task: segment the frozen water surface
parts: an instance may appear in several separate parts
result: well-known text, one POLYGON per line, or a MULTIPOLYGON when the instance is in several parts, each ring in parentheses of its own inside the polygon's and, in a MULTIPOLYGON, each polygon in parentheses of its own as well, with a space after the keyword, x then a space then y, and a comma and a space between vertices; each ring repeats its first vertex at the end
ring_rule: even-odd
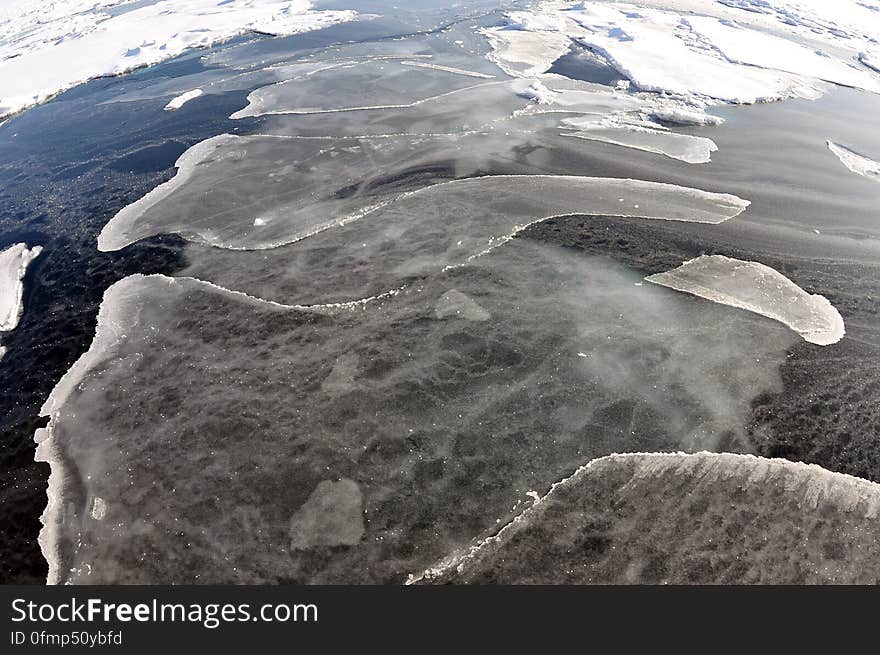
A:
POLYGON ((437 275, 392 297, 352 308, 291 308, 256 300, 187 278, 130 276, 109 289, 102 306, 96 341, 59 385, 43 411, 52 417, 38 455, 52 463, 53 477, 41 544, 52 565, 52 582, 272 582, 400 582, 515 515, 511 509, 532 489, 540 492, 591 458, 618 451, 697 449, 737 444, 754 395, 779 387, 778 366, 794 339, 790 332, 742 312, 633 284, 639 274, 606 261, 518 239, 467 265, 437 275), (437 308, 455 304, 473 309, 463 295, 485 310, 485 320, 438 319, 437 308), (109 498, 101 521, 90 515, 95 498, 109 498))
MULTIPOLYGON (((217 101, 233 119, 179 157, 176 175, 116 214, 98 237, 100 250, 117 250, 156 234, 177 234, 185 238, 181 277, 131 276, 106 291, 92 348, 71 367, 42 408, 50 425, 37 431, 38 457, 53 465, 41 542, 53 582, 400 582, 453 556, 456 580, 548 581, 561 570, 581 581, 793 581, 798 575, 775 550, 747 546, 765 523, 824 580, 863 580, 861 560, 840 557, 868 543, 875 487, 817 469, 755 458, 640 454, 584 463, 614 453, 754 449, 757 409, 791 389, 791 363, 822 350, 801 343, 835 344, 845 333, 840 313, 821 295, 810 295, 793 281, 836 299, 854 335, 826 353, 870 342, 869 315, 841 274, 819 275, 834 245, 861 229, 859 257, 872 261, 870 186, 831 160, 822 143, 865 173, 870 166, 837 142, 874 147, 870 129, 853 142, 853 125, 873 115, 868 93, 840 90, 818 101, 726 111, 719 103, 817 97, 834 83, 873 90, 878 79, 867 55, 876 36, 849 1, 832 22, 821 3, 653 1, 644 4, 546 2, 504 16, 493 3, 469 3, 468 10, 437 7, 431 1, 362 23, 347 23, 305 38, 257 39, 213 49, 178 77, 135 75, 107 84, 100 110, 147 107, 154 119, 180 126, 217 101), (727 252, 724 245, 751 259, 811 247, 820 254, 802 266, 778 268, 711 254, 673 267, 700 252, 727 252), (569 80, 557 62, 580 53, 602 71, 569 80), (622 499, 625 519, 648 528, 635 532, 610 509, 610 498, 622 499), (713 569, 699 544, 725 543, 713 569), (210 96, 171 116, 160 108, 179 108, 197 91, 210 96), (838 97, 848 99, 849 114, 821 113, 838 97), (817 541, 799 540, 805 525, 818 525, 817 541), (831 534, 845 524, 855 531, 836 541, 831 534), (582 526, 582 508, 603 519, 582 526), (543 541, 518 552, 517 539, 543 541)), ((321 26, 350 16, 274 1, 224 3, 224 35, 242 30, 247 13, 288 4, 285 21, 310 16, 321 26)), ((148 61, 159 42, 132 46, 131 64, 148 61)), ((140 10, 111 6, 108 25, 140 10)))
POLYGON ((148 2, 111 14, 106 11, 122 2, 75 2, 73 7, 44 1, 19 3, 15 11, 4 12, 2 26, 7 41, 0 43, 0 115, 13 113, 44 100, 65 89, 94 77, 116 74, 173 57, 190 48, 209 45, 247 31, 257 31, 274 34, 289 34, 316 29, 342 21, 353 20, 357 15, 351 11, 315 11, 308 1, 270 1, 258 3, 236 0, 218 3, 214 0, 176 0, 172 2, 148 2))
POLYGON ((702 297, 710 300, 755 312, 786 324, 801 335, 808 342, 820 345, 828 345, 838 342, 845 334, 844 322, 836 308, 822 295, 808 293, 777 271, 758 262, 742 261, 720 255, 703 256, 686 262, 674 270, 649 276, 647 281, 702 297))
MULTIPOLYGON (((432 220, 441 221, 449 237, 464 241, 458 261, 487 248, 495 238, 507 238, 523 226, 550 216, 568 214, 599 214, 718 223, 740 214, 749 202, 735 196, 649 182, 573 176, 495 176, 444 183, 441 189, 382 199, 359 192, 361 171, 351 164, 375 162, 377 157, 425 156, 418 140, 360 139, 349 144, 325 140, 265 136, 243 137, 226 134, 205 141, 188 150, 177 162, 178 175, 118 213, 104 228, 99 239, 100 250, 115 250, 149 235, 174 232, 205 244, 234 249, 264 249, 294 242, 332 227, 341 228, 370 215, 370 233, 356 243, 368 244, 384 238, 382 229, 417 235, 417 228, 432 220), (472 205, 473 192, 486 200, 479 206, 472 205), (461 213, 446 215, 450 206, 462 205, 461 213)), ((333 234, 347 244, 345 232, 333 234)), ((360 234, 362 227, 349 227, 360 234)), ((454 254, 446 263, 457 261, 454 254)))
POLYGON ((872 563, 879 557, 877 516, 880 511, 880 484, 791 461, 730 454, 637 453, 611 456, 595 460, 553 486, 552 490, 494 536, 416 576, 422 582, 518 584, 756 584, 876 584, 879 580, 872 563))

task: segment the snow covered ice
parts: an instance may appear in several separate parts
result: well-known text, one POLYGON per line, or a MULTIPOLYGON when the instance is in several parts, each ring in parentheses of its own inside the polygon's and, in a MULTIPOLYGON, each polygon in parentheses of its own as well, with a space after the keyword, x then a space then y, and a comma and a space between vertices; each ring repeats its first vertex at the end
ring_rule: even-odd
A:
POLYGON ((192 100, 201 96, 203 93, 203 89, 194 89, 177 96, 168 102, 164 108, 167 111, 174 111, 180 109, 183 105, 192 100))
POLYGON ((109 0, 67 3, 40 0, 36 2, 21 2, 5 8, 0 25, 4 37, 0 45, 0 116, 18 112, 76 84, 98 76, 113 75, 171 58, 191 48, 207 46, 247 31, 258 31, 269 34, 292 34, 354 19, 354 11, 312 11, 310 2, 302 0, 252 2, 247 0, 233 0, 219 3, 215 0, 170 0, 136 3, 130 8, 124 2, 109 0))
POLYGON ((880 182, 880 162, 874 160, 859 154, 846 147, 829 140, 826 145, 850 171, 873 180, 880 182))

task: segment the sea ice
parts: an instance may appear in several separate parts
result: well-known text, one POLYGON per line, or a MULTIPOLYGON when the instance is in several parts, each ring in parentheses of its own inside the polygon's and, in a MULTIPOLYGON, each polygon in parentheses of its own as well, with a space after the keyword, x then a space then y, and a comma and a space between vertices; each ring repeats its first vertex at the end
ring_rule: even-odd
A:
POLYGON ((857 153, 828 139, 827 146, 850 171, 876 181, 880 182, 880 163, 857 153))
POLYGON ((248 95, 248 106, 229 116, 233 119, 270 114, 309 114, 366 110, 407 108, 441 95, 477 85, 472 75, 462 75, 460 71, 437 65, 415 68, 406 62, 387 60, 365 60, 326 67, 307 76, 259 88, 248 95))
POLYGON ((101 306, 95 341, 59 383, 42 410, 51 422, 39 435, 38 457, 53 465, 41 544, 50 564, 50 583, 251 582, 402 582, 403 572, 423 569, 513 515, 512 503, 533 489, 540 494, 587 459, 621 451, 704 449, 740 438, 755 395, 780 389, 779 366, 797 335, 746 312, 734 313, 653 287, 633 287, 640 274, 607 261, 525 239, 516 239, 463 267, 425 277, 399 293, 364 305, 306 309, 269 303, 189 278, 132 275, 110 287, 101 306), (452 289, 478 300, 493 320, 436 319, 437 304, 452 289), (108 500, 102 521, 91 517, 95 497, 108 500))
POLYGON ((558 584, 763 583, 767 584, 848 583, 876 584, 879 577, 870 563, 879 557, 880 484, 803 463, 736 454, 697 453, 619 453, 593 460, 553 486, 550 491, 494 534, 410 579, 411 583, 558 584))
MULTIPOLYGON (((806 79, 785 72, 761 69, 732 63, 710 48, 700 47, 688 38, 693 32, 682 26, 680 17, 675 13, 614 3, 581 3, 573 7, 551 2, 541 7, 541 12, 559 16, 566 21, 558 23, 558 29, 566 29, 565 35, 601 54, 622 74, 643 90, 684 95, 697 95, 728 102, 751 103, 794 96, 815 97, 819 94, 818 86, 806 79), (664 53, 659 59, 657 53, 664 53)), ((519 15, 514 21, 521 22, 519 15)))
POLYGON ((0 332, 7 332, 12 330, 17 326, 24 308, 23 303, 23 279, 29 265, 42 251, 42 246, 35 246, 29 249, 26 243, 18 243, 0 252, 0 332))
POLYGON ((470 297, 454 288, 443 295, 438 301, 435 307, 435 314, 438 319, 445 319, 451 317, 462 318, 469 321, 485 321, 491 319, 491 314, 470 297))
POLYGON ((319 483, 306 501, 290 519, 291 550, 305 550, 316 547, 337 546, 355 546, 362 538, 364 533, 363 502, 362 494, 357 483, 349 479, 342 479, 338 481, 323 480, 319 483))
POLYGON ((647 281, 720 303, 758 313, 783 323, 802 336, 805 341, 819 345, 831 345, 841 340, 845 333, 844 322, 838 311, 824 296, 808 293, 777 271, 757 262, 739 260, 720 255, 704 255, 688 261, 675 269, 645 277, 647 281))
POLYGON ((866 66, 879 73, 880 73, 880 53, 876 52, 861 52, 858 59, 866 66))
POLYGON ((203 90, 199 88, 198 89, 194 89, 177 96, 171 100, 165 105, 164 110, 169 111, 174 111, 179 109, 189 101, 199 97, 203 94, 203 90))
POLYGON ((599 120, 587 118, 574 118, 564 120, 560 126, 574 130, 565 134, 570 136, 609 143, 660 154, 689 163, 705 163, 711 161, 711 153, 717 151, 717 146, 712 140, 704 137, 675 133, 667 130, 627 124, 626 122, 603 119, 599 120))
POLYGON ((517 77, 533 77, 545 72, 551 68, 554 61, 568 52, 572 44, 570 38, 563 33, 540 31, 533 32, 512 28, 492 28, 483 31, 493 48, 490 59, 508 74, 517 77))
POLYGON ((687 24, 714 47, 719 49, 729 61, 767 69, 774 69, 874 92, 880 92, 880 77, 824 53, 789 40, 737 25, 731 22, 708 17, 695 16, 686 18, 687 24))
POLYGON ((267 249, 289 244, 333 228, 333 238, 358 245, 359 258, 372 254, 382 259, 375 247, 415 240, 400 251, 415 262, 413 246, 424 241, 417 231, 434 223, 447 225, 447 234, 434 244, 435 253, 431 259, 441 266, 461 262, 503 242, 525 226, 552 216, 575 214, 608 215, 712 223, 720 223, 744 211, 749 202, 729 194, 712 193, 686 187, 628 179, 547 175, 491 176, 440 183, 396 198, 374 198, 349 194, 333 196, 327 169, 315 166, 322 159, 331 164, 337 160, 324 150, 302 160, 302 166, 273 145, 307 146, 318 152, 323 141, 222 135, 197 144, 180 157, 178 175, 119 212, 103 229, 97 242, 101 251, 117 250, 141 238, 162 233, 178 233, 188 239, 213 246, 232 249, 267 249), (298 176, 296 188, 284 184, 288 176, 266 173, 285 169, 298 176), (463 244, 447 248, 441 257, 439 250, 446 240, 454 238, 463 244), (266 225, 254 230, 254 213, 266 220, 266 225), (368 216, 372 219, 364 228, 353 226, 368 216), (351 240, 345 236, 365 230, 363 235, 351 240), (317 188, 328 192, 316 197, 317 188), (483 200, 474 206, 474 196, 483 200), (449 207, 460 207, 453 215, 449 207))
POLYGON ((357 18, 355 11, 312 10, 308 0, 225 0, 187 0, 134 2, 128 7, 125 2, 88 2, 60 3, 42 0, 38 2, 19 2, 4 12, 0 26, 5 38, 0 44, 0 116, 17 112, 47 99, 61 91, 94 77, 118 74, 173 57, 190 48, 203 47, 248 31, 285 35, 316 29, 357 18))

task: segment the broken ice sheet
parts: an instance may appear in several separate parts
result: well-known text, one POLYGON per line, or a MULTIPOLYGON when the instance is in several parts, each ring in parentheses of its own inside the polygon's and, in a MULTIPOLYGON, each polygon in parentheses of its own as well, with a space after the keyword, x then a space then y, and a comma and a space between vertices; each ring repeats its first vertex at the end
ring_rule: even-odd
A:
POLYGON ((52 463, 54 478, 41 541, 55 582, 403 582, 407 574, 426 567, 511 516, 511 507, 531 489, 540 492, 590 458, 618 451, 715 448, 741 441, 754 395, 780 388, 778 365, 795 338, 790 331, 743 312, 633 284, 640 275, 608 261, 518 239, 465 267, 434 275, 418 287, 355 309, 295 309, 255 300, 187 278, 131 276, 117 283, 104 295, 95 342, 53 392, 43 411, 52 418, 38 455, 52 463), (491 318, 475 321, 436 317, 437 304, 453 290, 478 302, 491 318), (89 515, 93 497, 111 499, 100 522, 89 515), (359 502, 364 516, 362 538, 357 520, 359 502), (330 508, 330 516, 319 517, 318 505, 330 508))
POLYGON ((0 252, 0 332, 13 330, 17 325, 23 309, 23 279, 30 264, 42 251, 41 245, 30 248, 24 243, 17 243, 0 252))
POLYGON ((801 463, 743 455, 725 454, 640 453, 611 456, 594 460, 554 486, 552 491, 495 535, 415 576, 423 583, 532 584, 876 584, 880 578, 871 563, 880 557, 878 517, 880 510, 880 484, 801 463))
POLYGON ((859 154, 846 147, 829 140, 826 143, 830 151, 835 154, 844 166, 845 166, 851 171, 872 180, 880 182, 880 163, 874 160, 859 154))
POLYGON ((716 144, 710 138, 676 133, 667 130, 628 124, 624 121, 585 119, 567 119, 561 123, 563 127, 573 129, 563 135, 579 138, 603 142, 665 155, 671 158, 690 163, 705 163, 711 161, 711 154, 717 150, 716 144))
MULTIPOLYGON (((24 243, 17 243, 0 252, 0 334, 16 329, 24 309, 24 290, 23 279, 31 262, 42 253, 42 246, 29 247, 24 243)), ((0 341, 0 360, 5 354, 6 350, 0 341)))
MULTIPOLYGON (((265 299, 286 303, 306 304, 350 301, 377 295, 449 267, 460 266, 500 246, 529 225, 551 217, 574 214, 615 216, 717 224, 738 215, 748 206, 748 201, 732 196, 671 185, 624 179, 542 175, 482 176, 442 183, 402 194, 394 200, 354 220, 334 226, 288 245, 252 253, 195 245, 187 249, 188 268, 183 273, 265 299)), ((248 235, 263 229, 247 225, 242 230, 248 235)))
POLYGON ((810 343, 828 345, 838 342, 845 334, 844 322, 836 308, 822 295, 808 293, 777 271, 761 263, 734 259, 720 255, 704 255, 683 263, 679 268, 645 277, 647 281, 717 302, 761 314, 787 325, 810 343))

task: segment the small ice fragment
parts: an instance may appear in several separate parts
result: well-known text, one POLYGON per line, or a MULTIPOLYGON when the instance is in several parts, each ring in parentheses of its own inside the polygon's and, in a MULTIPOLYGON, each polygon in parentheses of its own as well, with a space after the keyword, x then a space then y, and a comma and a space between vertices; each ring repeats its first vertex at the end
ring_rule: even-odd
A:
POLYGON ((805 341, 819 345, 831 345, 841 340, 845 333, 844 322, 836 308, 823 295, 809 294, 773 268, 757 262, 739 260, 720 255, 703 255, 684 263, 676 269, 646 277, 647 281, 716 302, 754 312, 783 323, 802 336, 805 341))
POLYGON ((253 224, 256 227, 265 226, 267 223, 265 219, 261 218, 255 218, 253 224))
POLYGON ((363 508, 363 498, 359 485, 352 480, 344 478, 338 481, 324 480, 319 483, 306 501, 291 518, 289 530, 291 550, 302 550, 323 546, 353 546, 360 542, 364 533, 363 508))
POLYGON ((203 93, 202 89, 199 88, 191 90, 177 96, 167 103, 163 110, 167 111, 174 111, 179 109, 188 102, 202 95, 203 93))
POLYGON ((97 496, 93 498, 92 506, 90 510, 90 516, 96 520, 103 520, 106 514, 107 509, 107 505, 104 499, 97 496))
POLYGON ((850 171, 876 181, 880 182, 880 163, 857 153, 843 146, 832 141, 828 140, 826 145, 850 171))
POLYGON ((523 90, 517 93, 518 96, 531 100, 539 104, 551 104, 557 94, 548 88, 540 81, 535 81, 523 90))
POLYGON ((468 296, 455 289, 452 289, 443 295, 438 301, 435 307, 435 314, 438 319, 442 319, 453 316, 476 322, 485 321, 491 318, 491 314, 468 296))
POLYGON ((23 280, 28 266, 42 251, 42 246, 36 246, 29 250, 26 243, 18 243, 0 252, 0 331, 10 331, 16 327, 23 310, 23 280))

